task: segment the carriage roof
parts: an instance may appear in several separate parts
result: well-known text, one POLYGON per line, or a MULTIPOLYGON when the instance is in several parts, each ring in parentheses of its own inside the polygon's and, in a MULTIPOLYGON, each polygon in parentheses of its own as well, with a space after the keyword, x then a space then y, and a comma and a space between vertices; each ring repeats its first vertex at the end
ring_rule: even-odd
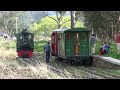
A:
POLYGON ((79 32, 87 31, 87 32, 91 31, 86 28, 74 28, 72 29, 57 29, 52 31, 55 32, 61 33, 65 32, 74 31, 81 31, 79 32))

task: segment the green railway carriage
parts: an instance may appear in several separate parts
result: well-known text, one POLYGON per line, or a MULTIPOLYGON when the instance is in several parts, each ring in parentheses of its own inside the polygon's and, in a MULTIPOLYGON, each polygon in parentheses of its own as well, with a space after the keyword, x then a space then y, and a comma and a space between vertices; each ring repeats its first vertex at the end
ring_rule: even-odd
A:
POLYGON ((89 36, 90 30, 89 30, 85 28, 76 28, 72 29, 58 29, 53 31, 52 36, 52 50, 54 54, 55 55, 57 60, 61 60, 64 61, 62 60, 72 63, 78 63, 87 65, 91 65, 92 63, 92 58, 90 54, 89 36), (56 38, 58 39, 55 39, 56 38))

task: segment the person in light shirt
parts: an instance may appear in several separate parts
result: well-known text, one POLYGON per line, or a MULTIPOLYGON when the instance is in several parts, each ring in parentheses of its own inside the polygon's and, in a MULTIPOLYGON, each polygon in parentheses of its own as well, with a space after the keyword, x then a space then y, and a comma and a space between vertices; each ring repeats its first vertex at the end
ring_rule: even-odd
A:
POLYGON ((95 54, 96 44, 96 38, 95 34, 92 34, 90 38, 91 50, 93 56, 95 54))

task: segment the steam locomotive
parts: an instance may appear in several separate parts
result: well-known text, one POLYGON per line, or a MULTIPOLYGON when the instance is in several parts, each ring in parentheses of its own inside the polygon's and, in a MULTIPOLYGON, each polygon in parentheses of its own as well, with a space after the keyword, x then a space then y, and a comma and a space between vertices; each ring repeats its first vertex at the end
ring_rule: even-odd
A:
POLYGON ((17 34, 17 40, 16 45, 18 57, 23 58, 28 58, 32 57, 34 49, 34 37, 33 33, 30 33, 27 29, 23 29, 22 32, 17 34))

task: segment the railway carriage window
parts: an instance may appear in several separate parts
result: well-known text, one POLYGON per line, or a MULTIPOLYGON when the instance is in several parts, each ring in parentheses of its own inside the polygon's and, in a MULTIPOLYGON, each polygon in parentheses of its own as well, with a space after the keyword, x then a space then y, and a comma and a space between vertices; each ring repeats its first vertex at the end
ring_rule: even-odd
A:
POLYGON ((72 33, 67 33, 66 36, 67 40, 73 39, 72 38, 72 33))
POLYGON ((61 38, 61 34, 58 34, 58 40, 62 39, 61 38))
POLYGON ((77 44, 79 44, 79 33, 74 33, 73 36, 74 34, 74 39, 77 44))
POLYGON ((79 35, 81 35, 81 38, 79 39, 83 40, 87 40, 87 33, 83 32, 79 35))

